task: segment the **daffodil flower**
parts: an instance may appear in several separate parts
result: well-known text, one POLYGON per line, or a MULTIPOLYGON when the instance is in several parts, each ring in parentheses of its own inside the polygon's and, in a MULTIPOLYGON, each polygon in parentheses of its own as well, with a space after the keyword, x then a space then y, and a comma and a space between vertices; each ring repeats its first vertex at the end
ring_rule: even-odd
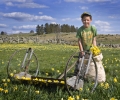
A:
POLYGON ((93 54, 95 56, 99 55, 101 53, 100 49, 96 46, 92 46, 90 49, 90 50, 93 54))
POLYGON ((41 93, 37 90, 34 92, 37 94, 41 93))
POLYGON ((8 92, 7 88, 5 91, 4 89, 4 93, 8 93, 8 92))
POLYGON ((7 85, 7 83, 4 83, 4 87, 8 86, 7 85))
POLYGON ((2 88, 0 88, 0 92, 1 92, 5 89, 2 88))
POLYGON ((10 73, 10 75, 12 78, 14 74, 12 73, 10 73))
POLYGON ((117 82, 117 78, 115 76, 114 81, 115 84, 117 82))
POLYGON ((70 96, 69 98, 68 96, 68 100, 76 100, 74 98, 70 96))
POLYGON ((76 99, 79 100, 80 98, 80 96, 78 95, 76 95, 76 99))
POLYGON ((109 88, 109 84, 107 83, 105 83, 104 88, 107 89, 109 88))
POLYGON ((5 82, 6 80, 7 79, 2 79, 2 82, 5 82))

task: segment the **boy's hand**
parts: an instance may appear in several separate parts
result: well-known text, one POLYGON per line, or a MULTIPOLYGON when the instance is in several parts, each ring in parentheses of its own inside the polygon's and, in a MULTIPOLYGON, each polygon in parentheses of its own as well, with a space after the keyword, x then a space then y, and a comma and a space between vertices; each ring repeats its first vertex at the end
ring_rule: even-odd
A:
POLYGON ((81 58, 86 54, 83 52, 84 51, 80 52, 80 58, 81 58))

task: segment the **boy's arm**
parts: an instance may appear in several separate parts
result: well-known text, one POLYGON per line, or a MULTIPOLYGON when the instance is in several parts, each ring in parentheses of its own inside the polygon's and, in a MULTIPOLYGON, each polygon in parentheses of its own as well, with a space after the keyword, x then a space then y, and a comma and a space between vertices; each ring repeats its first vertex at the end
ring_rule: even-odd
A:
POLYGON ((94 37, 93 40, 93 46, 97 46, 96 43, 96 37, 94 37))
POLYGON ((79 39, 78 37, 78 44, 80 52, 81 52, 81 56, 84 55, 84 54, 85 53, 80 51, 83 51, 83 47, 81 41, 80 37, 79 39))

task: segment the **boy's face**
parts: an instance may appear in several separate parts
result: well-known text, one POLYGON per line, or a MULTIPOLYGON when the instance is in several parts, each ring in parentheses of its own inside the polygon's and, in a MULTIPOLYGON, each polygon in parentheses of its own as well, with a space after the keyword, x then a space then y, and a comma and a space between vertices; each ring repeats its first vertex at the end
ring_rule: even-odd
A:
POLYGON ((83 26, 86 28, 88 28, 89 27, 92 20, 90 17, 91 16, 84 16, 82 19, 83 26))

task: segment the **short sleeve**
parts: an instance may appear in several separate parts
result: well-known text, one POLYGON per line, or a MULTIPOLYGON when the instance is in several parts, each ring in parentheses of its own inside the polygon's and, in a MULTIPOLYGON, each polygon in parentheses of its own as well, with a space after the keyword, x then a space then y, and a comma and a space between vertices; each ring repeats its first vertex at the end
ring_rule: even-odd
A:
POLYGON ((97 31, 96 27, 92 26, 93 35, 94 37, 97 36, 97 31))
POLYGON ((76 38, 81 38, 81 30, 80 27, 77 31, 76 38))
POLYGON ((95 27, 94 37, 97 36, 97 29, 95 27))

